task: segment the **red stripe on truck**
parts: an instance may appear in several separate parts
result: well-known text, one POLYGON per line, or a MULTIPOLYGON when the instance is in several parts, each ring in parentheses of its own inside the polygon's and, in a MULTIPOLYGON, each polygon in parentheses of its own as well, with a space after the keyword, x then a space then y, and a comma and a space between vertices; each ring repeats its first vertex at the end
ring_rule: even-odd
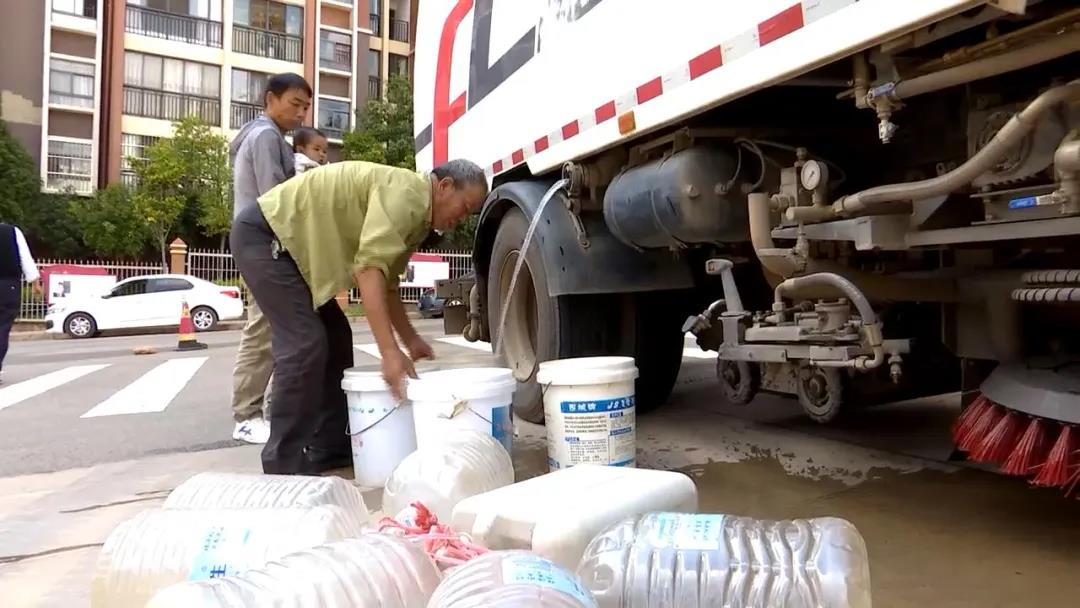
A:
POLYGON ((518 149, 512 153, 511 158, 513 165, 518 165, 524 161, 524 153, 523 149, 518 149))
POLYGON ((722 66, 723 65, 722 50, 722 46, 719 45, 699 55, 690 60, 689 65, 690 79, 693 80, 722 66))
POLYGON ((562 127, 562 135, 564 140, 569 139, 579 134, 580 130, 579 124, 577 120, 575 120, 567 124, 562 127))
POLYGON ((502 172, 504 165, 502 160, 498 160, 493 163, 492 169, 495 174, 502 172))
POLYGON ((663 93, 663 86, 661 77, 657 77, 637 87, 636 91, 637 103, 640 104, 644 103, 659 96, 663 93))
POLYGON ((759 24, 758 31, 759 45, 764 46, 781 38, 803 27, 802 3, 797 3, 787 9, 759 24))
POLYGON ((549 145, 549 141, 547 136, 543 136, 534 142, 535 152, 539 153, 547 149, 549 145))
POLYGON ((605 122, 605 121, 615 117, 616 112, 614 100, 597 107, 594 113, 596 123, 599 124, 605 122))
POLYGON ((441 32, 437 54, 434 90, 432 133, 433 157, 433 166, 438 166, 448 161, 448 133, 450 125, 465 111, 463 96, 455 100, 454 104, 450 104, 450 78, 452 66, 454 44, 459 26, 472 8, 474 0, 458 0, 448 16, 441 32), (458 100, 462 101, 460 110, 453 109, 458 100), (455 117, 455 111, 459 112, 455 117))

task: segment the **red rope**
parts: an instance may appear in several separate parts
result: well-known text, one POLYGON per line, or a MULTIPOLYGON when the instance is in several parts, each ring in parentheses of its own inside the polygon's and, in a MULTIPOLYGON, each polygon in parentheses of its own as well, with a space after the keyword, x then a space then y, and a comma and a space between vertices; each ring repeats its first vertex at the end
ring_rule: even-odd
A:
POLYGON ((446 568, 463 564, 472 559, 487 552, 487 548, 472 542, 468 535, 455 533, 448 525, 439 523, 436 516, 420 503, 416 501, 394 518, 387 517, 379 522, 379 531, 399 534, 408 540, 422 544, 423 548, 441 567, 446 568))

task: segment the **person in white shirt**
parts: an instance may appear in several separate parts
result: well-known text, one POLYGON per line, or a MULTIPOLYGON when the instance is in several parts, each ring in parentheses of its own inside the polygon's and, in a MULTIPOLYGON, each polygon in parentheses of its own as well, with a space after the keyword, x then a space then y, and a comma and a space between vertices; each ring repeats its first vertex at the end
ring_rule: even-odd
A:
POLYGON ((294 132, 293 139, 295 170, 296 174, 300 174, 308 170, 327 164, 327 153, 328 141, 326 136, 317 129, 306 127, 300 127, 294 132))
POLYGON ((31 283, 35 294, 41 294, 40 274, 22 231, 18 227, 0 222, 0 372, 9 347, 9 338, 12 327, 19 314, 21 305, 22 284, 24 280, 31 283))

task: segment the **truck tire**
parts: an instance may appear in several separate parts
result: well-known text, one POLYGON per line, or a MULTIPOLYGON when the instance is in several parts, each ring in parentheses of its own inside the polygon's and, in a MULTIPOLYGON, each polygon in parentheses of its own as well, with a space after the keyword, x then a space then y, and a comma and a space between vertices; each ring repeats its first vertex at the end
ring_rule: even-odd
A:
MULTIPOLYGON (((548 270, 544 265, 537 234, 528 249, 507 315, 502 355, 504 364, 513 370, 518 382, 513 404, 515 415, 534 423, 542 423, 544 419, 542 392, 534 377, 540 362, 563 358, 620 354, 634 357, 639 371, 636 387, 637 411, 646 412, 660 405, 667 399, 679 373, 684 338, 679 330, 682 317, 671 309, 667 293, 557 296, 548 296, 548 270)), ((497 344, 500 334, 499 319, 528 225, 526 216, 514 208, 503 217, 492 246, 487 283, 487 309, 492 345, 497 344)))

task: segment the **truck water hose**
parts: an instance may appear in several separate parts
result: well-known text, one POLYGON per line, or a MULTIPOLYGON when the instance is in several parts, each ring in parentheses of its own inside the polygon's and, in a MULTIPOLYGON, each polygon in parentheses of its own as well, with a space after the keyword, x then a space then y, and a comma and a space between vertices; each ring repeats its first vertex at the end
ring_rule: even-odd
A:
POLYGON ((976 178, 992 168, 1010 149, 1020 144, 1025 137, 1034 130, 1044 114, 1062 104, 1080 98, 1080 80, 1052 88, 1040 95, 1023 110, 1011 118, 986 145, 967 161, 952 171, 937 177, 924 180, 879 186, 840 198, 832 205, 834 216, 850 216, 862 214, 873 204, 918 200, 948 194, 973 182, 976 178))

